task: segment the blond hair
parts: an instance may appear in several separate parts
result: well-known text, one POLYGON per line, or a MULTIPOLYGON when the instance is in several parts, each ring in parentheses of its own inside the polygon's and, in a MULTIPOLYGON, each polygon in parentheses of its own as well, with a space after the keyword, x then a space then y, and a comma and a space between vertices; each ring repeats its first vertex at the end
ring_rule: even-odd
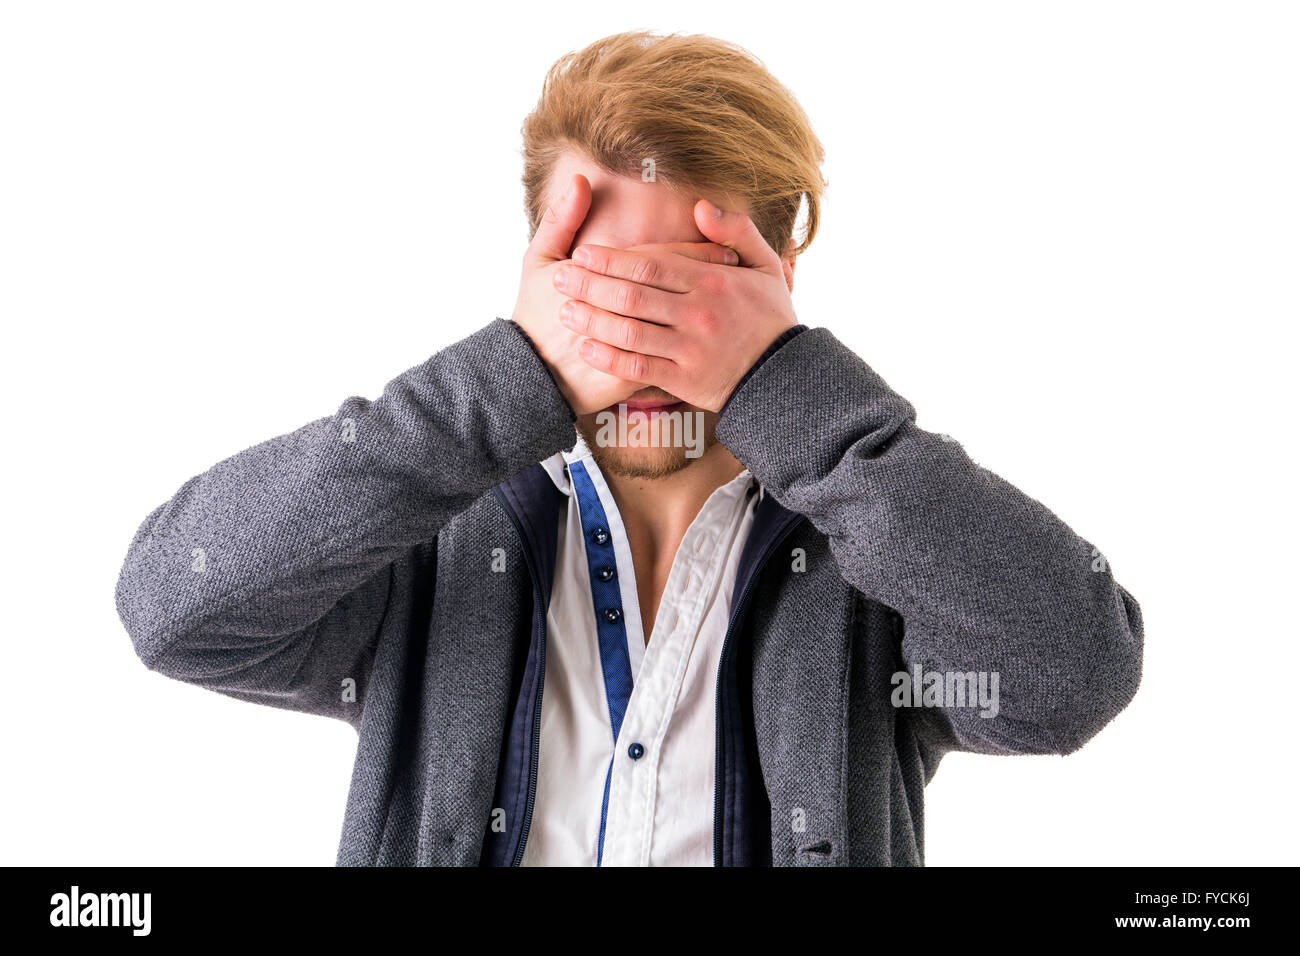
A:
POLYGON ((612 35, 560 59, 549 69, 538 104, 523 124, 525 211, 534 234, 546 209, 545 190, 557 157, 573 149, 614 175, 641 176, 646 159, 653 160, 655 179, 676 190, 747 201, 751 218, 767 243, 782 257, 790 248, 802 200, 807 202, 807 215, 793 254, 805 252, 817 232, 824 181, 820 168, 824 153, 807 117, 791 93, 773 77, 759 60, 738 46, 707 36, 660 35, 639 31, 612 35))

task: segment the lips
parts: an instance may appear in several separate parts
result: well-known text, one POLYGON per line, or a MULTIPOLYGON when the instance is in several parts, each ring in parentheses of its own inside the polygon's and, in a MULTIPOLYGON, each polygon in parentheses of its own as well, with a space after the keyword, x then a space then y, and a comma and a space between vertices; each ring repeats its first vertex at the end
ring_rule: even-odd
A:
MULTIPOLYGON (((622 403, 627 409, 628 414, 638 413, 647 415, 670 412, 683 407, 684 403, 680 401, 667 401, 655 399, 649 400, 633 400, 629 399, 622 403)), ((618 406, 613 406, 611 410, 617 411, 618 406)))
POLYGON ((659 413, 665 413, 684 408, 685 403, 670 394, 657 389, 643 389, 642 391, 608 407, 606 411, 617 415, 621 406, 625 406, 628 416, 637 415, 650 416, 659 413))

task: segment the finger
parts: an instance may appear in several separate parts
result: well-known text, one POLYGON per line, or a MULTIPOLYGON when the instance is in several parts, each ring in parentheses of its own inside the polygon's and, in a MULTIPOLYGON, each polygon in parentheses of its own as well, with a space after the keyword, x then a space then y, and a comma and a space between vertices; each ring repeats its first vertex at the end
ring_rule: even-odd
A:
POLYGON ((646 385, 655 385, 673 394, 671 383, 675 381, 678 367, 666 358, 625 351, 594 339, 587 338, 580 344, 579 353, 585 362, 593 368, 624 380, 646 385))
POLYGON ((589 271, 675 293, 686 293, 698 287, 700 273, 710 265, 723 264, 730 257, 734 260, 730 264, 737 264, 740 258, 731 249, 712 243, 682 243, 681 246, 696 246, 693 256, 662 251, 660 246, 644 246, 637 249, 617 249, 605 246, 584 243, 573 250, 573 261, 589 271))
POLYGON ((585 269, 573 263, 564 263, 555 272, 553 280, 557 289, 570 298, 580 300, 607 311, 626 316, 666 324, 676 321, 679 295, 627 280, 611 278, 585 269))
POLYGON ((758 268, 776 274, 782 274, 781 259, 763 237, 749 217, 743 213, 723 210, 707 200, 701 199, 694 207, 695 222, 701 233, 712 242, 732 248, 739 254, 743 266, 758 268))
POLYGON ((624 251, 631 252, 656 251, 683 256, 702 262, 727 265, 739 265, 739 255, 728 247, 706 241, 693 241, 656 244, 646 244, 630 247, 624 251))
POLYGON ((593 338, 622 350, 662 357, 672 354, 676 334, 667 327, 609 312, 580 301, 571 299, 565 302, 560 308, 560 319, 562 324, 581 336, 593 338))
POLYGON ((543 215, 525 256, 537 262, 564 260, 568 256, 576 235, 586 217, 591 205, 591 186, 585 176, 575 173, 570 178, 560 196, 556 197, 543 215))

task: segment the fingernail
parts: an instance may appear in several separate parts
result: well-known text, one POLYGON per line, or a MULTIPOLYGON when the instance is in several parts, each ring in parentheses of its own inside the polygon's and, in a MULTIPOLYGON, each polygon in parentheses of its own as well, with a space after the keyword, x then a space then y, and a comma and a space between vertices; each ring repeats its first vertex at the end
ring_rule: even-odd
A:
POLYGON ((585 359, 592 359, 595 355, 595 347, 593 343, 589 340, 584 340, 580 346, 580 354, 585 359))
POLYGON ((733 250, 728 250, 726 257, 728 264, 735 265, 739 265, 739 255, 733 250))
POLYGON ((717 219, 722 217, 723 211, 709 200, 703 200, 706 205, 706 210, 711 218, 717 219))
POLYGON ((560 307, 560 314, 562 321, 566 322, 566 323, 572 320, 574 311, 573 305, 571 301, 567 301, 560 307))
POLYGON ((568 271, 567 267, 561 267, 555 271, 553 282, 557 286, 562 287, 567 280, 568 271))
POLYGON ((590 258, 590 251, 585 247, 580 247, 574 251, 572 257, 573 261, 580 265, 584 266, 588 265, 590 258))

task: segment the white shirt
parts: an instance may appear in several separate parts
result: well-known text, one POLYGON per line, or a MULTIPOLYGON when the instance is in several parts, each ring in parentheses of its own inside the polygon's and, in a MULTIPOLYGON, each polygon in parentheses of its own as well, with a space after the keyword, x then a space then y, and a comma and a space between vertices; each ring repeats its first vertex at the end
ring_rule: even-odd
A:
POLYGON ((674 558, 647 647, 644 638, 631 553, 617 505, 588 449, 580 439, 574 449, 541 463, 569 501, 559 527, 555 574, 548 616, 537 789, 522 865, 713 865, 716 679, 740 556, 762 491, 747 470, 713 492, 686 532, 674 558))

